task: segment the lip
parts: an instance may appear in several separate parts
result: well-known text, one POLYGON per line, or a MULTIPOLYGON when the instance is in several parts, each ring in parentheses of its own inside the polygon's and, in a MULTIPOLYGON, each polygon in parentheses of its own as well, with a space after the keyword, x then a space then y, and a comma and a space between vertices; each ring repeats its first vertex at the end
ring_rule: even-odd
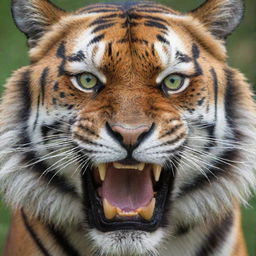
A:
POLYGON ((91 228, 95 228, 103 232, 108 232, 120 230, 139 230, 143 231, 152 232, 156 230, 161 226, 165 226, 167 222, 166 217, 167 213, 170 208, 171 204, 170 195, 172 190, 176 172, 174 165, 167 169, 163 168, 159 181, 154 185, 154 190, 156 193, 155 197, 156 201, 155 209, 153 215, 153 216, 150 220, 146 220, 138 215, 139 216, 131 216, 126 218, 122 218, 116 217, 110 220, 106 218, 103 209, 103 203, 97 192, 97 186, 96 186, 93 172, 94 170, 89 168, 83 171, 82 178, 84 200, 84 204, 86 219, 88 223, 91 228))

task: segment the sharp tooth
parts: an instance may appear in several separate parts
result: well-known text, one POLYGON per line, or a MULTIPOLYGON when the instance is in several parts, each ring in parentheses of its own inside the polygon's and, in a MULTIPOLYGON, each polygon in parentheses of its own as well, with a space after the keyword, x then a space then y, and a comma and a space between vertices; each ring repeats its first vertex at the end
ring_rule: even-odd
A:
POLYGON ((114 162, 113 165, 116 169, 123 169, 124 167, 124 165, 114 162))
POLYGON ((160 178, 162 167, 159 165, 154 164, 153 166, 153 170, 155 181, 158 182, 160 178))
POLYGON ((145 207, 140 209, 139 214, 146 220, 151 220, 152 216, 153 217, 156 201, 156 200, 157 199, 153 198, 148 206, 145 207))
POLYGON ((141 163, 137 165, 125 165, 118 163, 114 162, 113 165, 116 169, 133 169, 142 171, 144 169, 145 165, 145 163, 141 163))
POLYGON ((134 211, 127 212, 123 211, 119 208, 117 208, 117 213, 119 216, 126 217, 131 217, 139 215, 138 214, 138 212, 134 211))
POLYGON ((138 165, 138 170, 142 171, 144 169, 145 165, 145 163, 141 163, 139 164, 138 165))
POLYGON ((103 206, 104 212, 106 219, 110 219, 109 220, 114 218, 116 216, 117 212, 117 208, 111 205, 107 200, 108 199, 103 199, 103 206))
POLYGON ((103 164, 99 164, 98 167, 100 177, 101 181, 104 181, 106 176, 106 164, 102 163, 103 164))

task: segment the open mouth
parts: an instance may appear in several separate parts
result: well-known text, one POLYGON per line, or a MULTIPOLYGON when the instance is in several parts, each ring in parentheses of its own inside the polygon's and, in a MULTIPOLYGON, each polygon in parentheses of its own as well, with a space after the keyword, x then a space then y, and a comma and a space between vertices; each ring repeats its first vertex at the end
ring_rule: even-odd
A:
POLYGON ((159 226, 164 225, 168 199, 173 183, 174 178, 172 170, 167 170, 156 164, 140 163, 132 165, 125 165, 117 162, 113 163, 101 163, 97 167, 85 172, 83 178, 86 209, 88 222, 92 226, 104 232, 110 231, 131 229, 136 230, 142 230, 150 232, 156 230, 159 226))

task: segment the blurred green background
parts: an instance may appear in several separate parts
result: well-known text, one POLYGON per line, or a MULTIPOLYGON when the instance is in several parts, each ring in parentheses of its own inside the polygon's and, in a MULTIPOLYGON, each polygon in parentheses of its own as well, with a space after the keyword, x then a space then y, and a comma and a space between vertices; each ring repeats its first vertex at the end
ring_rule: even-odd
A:
MULTIPOLYGON (((230 57, 229 62, 232 66, 240 69, 247 77, 255 89, 256 85, 256 0, 245 0, 246 4, 246 10, 245 17, 241 25, 237 31, 233 33, 231 37, 227 40, 228 53, 230 57)), ((27 51, 25 38, 16 28, 12 21, 10 10, 10 1, 6 0, 1 0, 0 5, 0 85, 0 89, 2 92, 2 87, 7 79, 13 71, 22 66, 28 64, 27 51)), ((243 225, 250 256, 256 256, 256 197, 250 201, 250 206, 243 210, 243 225)), ((0 202, 0 252, 1 252, 7 233, 10 220, 9 212, 6 208, 3 203, 0 202)), ((202 0, 182 0, 178 1, 174 0, 163 0, 158 2, 160 2, 182 11, 187 11, 193 9, 203 2, 202 0)), ((52 0, 54 3, 67 10, 74 10, 78 8, 98 1, 78 0, 52 0)))

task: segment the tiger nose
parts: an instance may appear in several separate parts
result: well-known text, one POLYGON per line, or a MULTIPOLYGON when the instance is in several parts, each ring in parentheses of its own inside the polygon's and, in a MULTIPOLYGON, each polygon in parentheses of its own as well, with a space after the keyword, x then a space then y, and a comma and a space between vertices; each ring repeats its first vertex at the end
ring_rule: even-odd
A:
POLYGON ((145 137, 150 131, 153 125, 141 125, 134 127, 135 126, 117 125, 110 126, 112 133, 115 137, 118 140, 127 146, 133 146, 137 144, 142 141, 145 137))

